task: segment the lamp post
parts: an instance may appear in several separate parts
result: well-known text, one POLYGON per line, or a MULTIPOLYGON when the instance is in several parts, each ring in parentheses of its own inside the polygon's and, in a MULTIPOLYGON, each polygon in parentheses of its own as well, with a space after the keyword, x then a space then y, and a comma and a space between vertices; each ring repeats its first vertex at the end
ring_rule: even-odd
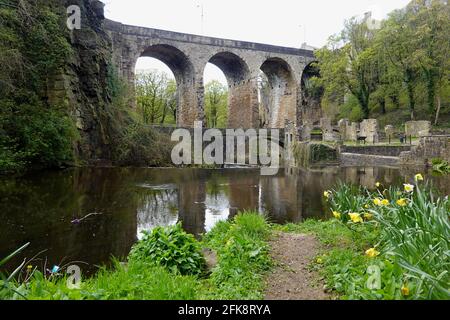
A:
POLYGON ((198 2, 196 7, 201 9, 201 33, 203 36, 204 30, 204 6, 203 2, 200 2, 199 4, 198 2))
POLYGON ((306 46, 307 41, 306 36, 306 25, 299 25, 299 28, 303 28, 303 41, 301 45, 302 48, 304 43, 306 46))

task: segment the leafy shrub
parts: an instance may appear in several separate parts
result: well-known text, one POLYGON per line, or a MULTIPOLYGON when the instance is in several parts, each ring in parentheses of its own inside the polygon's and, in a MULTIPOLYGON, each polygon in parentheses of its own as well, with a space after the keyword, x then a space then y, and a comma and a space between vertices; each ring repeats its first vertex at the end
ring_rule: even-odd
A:
POLYGON ((128 126, 125 130, 115 149, 115 160, 121 165, 131 165, 129 164, 145 166, 169 166, 171 163, 171 155, 172 143, 169 138, 157 133, 154 129, 135 123, 128 126))
POLYGON ((438 174, 450 174, 450 165, 448 162, 441 159, 434 159, 432 160, 433 172, 434 172, 438 174))
POLYGON ((178 225, 167 227, 158 227, 150 232, 144 232, 144 238, 133 246, 129 258, 130 261, 142 261, 151 264, 164 266, 175 272, 178 272, 183 275, 200 275, 205 269, 205 260, 202 254, 200 245, 192 235, 186 233, 182 228, 181 223, 176 224, 178 225))
POLYGON ((15 171, 22 169, 29 164, 39 168, 56 167, 73 160, 72 143, 77 137, 73 122, 64 112, 57 109, 50 109, 46 108, 35 98, 30 100, 26 98, 23 104, 18 105, 10 101, 0 100, 0 131, 5 133, 0 139, 0 172, 15 171))

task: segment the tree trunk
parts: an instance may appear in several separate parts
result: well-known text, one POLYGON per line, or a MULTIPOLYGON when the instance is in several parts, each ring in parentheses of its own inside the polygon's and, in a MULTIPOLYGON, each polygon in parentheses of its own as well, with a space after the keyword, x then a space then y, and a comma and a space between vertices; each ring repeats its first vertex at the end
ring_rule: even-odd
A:
POLYGON ((409 107, 411 115, 411 120, 414 120, 415 116, 414 117, 415 106, 414 89, 412 83, 408 82, 407 85, 408 96, 409 102, 409 107))
POLYGON ((382 114, 386 114, 386 102, 384 98, 383 98, 379 100, 380 108, 381 108, 381 112, 382 114))
POLYGON ((399 99, 397 95, 391 95, 391 97, 390 98, 396 110, 400 109, 400 103, 399 99))
POLYGON ((435 119, 434 125, 437 125, 438 123, 440 110, 441 108, 441 99, 439 95, 437 97, 437 107, 435 119))
POLYGON ((429 72, 428 72, 426 77, 427 79, 427 97, 428 107, 430 115, 432 115, 435 110, 435 83, 433 75, 431 71, 429 72))

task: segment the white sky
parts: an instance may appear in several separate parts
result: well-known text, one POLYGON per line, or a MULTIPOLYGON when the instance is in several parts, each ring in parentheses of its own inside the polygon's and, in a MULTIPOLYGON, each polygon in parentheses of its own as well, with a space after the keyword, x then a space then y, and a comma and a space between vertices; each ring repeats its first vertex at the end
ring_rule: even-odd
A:
MULTIPOLYGON (((300 47, 303 42, 316 47, 324 46, 329 36, 342 30, 344 21, 354 16, 362 16, 365 12, 372 11, 375 18, 383 18, 392 10, 406 6, 409 0, 101 0, 106 3, 105 13, 107 18, 127 24, 194 34, 277 45, 292 47, 300 47), (204 15, 202 20, 202 5, 204 15)), ((148 69, 155 68, 170 73, 169 69, 163 64, 150 58, 140 58, 136 69, 148 69)), ((205 71, 205 82, 216 79, 226 83, 222 72, 216 67, 209 64, 205 71)))

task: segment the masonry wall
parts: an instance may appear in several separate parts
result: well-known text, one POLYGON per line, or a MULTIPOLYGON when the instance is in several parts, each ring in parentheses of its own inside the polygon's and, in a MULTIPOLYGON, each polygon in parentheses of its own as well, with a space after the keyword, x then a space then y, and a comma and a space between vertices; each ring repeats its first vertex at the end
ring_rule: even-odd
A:
MULTIPOLYGON (((315 59, 312 51, 239 41, 206 37, 126 25, 114 21, 106 20, 104 25, 112 39, 113 47, 113 60, 121 75, 133 86, 134 80, 134 68, 139 57, 144 56, 154 57, 166 63, 175 75, 179 90, 179 106, 177 124, 182 127, 192 127, 195 121, 202 121, 204 117, 204 99, 203 76, 205 66, 216 55, 222 53, 230 53, 241 61, 245 70, 245 77, 241 84, 229 83, 231 87, 229 124, 231 128, 255 128, 259 126, 259 116, 256 80, 264 63, 269 60, 281 61, 284 69, 287 65, 290 73, 289 90, 281 94, 277 108, 281 111, 271 123, 277 128, 283 128, 286 119, 295 120, 301 112, 297 111, 300 106, 301 78, 306 65, 315 59)), ((226 70, 227 65, 221 67, 225 74, 226 70)), ((279 73, 285 72, 280 68, 279 73)))

